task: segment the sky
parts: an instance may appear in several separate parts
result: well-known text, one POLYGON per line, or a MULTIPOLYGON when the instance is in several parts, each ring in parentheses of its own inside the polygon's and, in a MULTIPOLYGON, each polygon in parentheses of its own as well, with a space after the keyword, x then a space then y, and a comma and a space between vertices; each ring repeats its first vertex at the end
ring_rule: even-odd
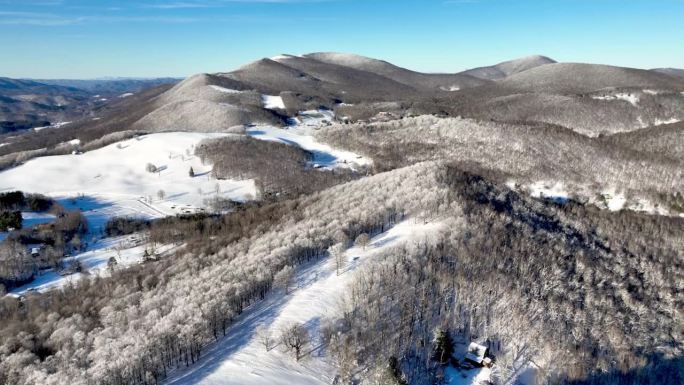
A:
POLYGON ((226 72, 263 57, 324 51, 348 52, 383 59, 404 67, 425 72, 454 72, 533 54, 546 55, 558 61, 598 63, 640 68, 671 67, 684 68, 684 0, 335 0, 152 0, 130 1, 96 0, 0 0, 0 76, 27 78, 159 77, 166 76, 182 77, 203 72, 226 72))

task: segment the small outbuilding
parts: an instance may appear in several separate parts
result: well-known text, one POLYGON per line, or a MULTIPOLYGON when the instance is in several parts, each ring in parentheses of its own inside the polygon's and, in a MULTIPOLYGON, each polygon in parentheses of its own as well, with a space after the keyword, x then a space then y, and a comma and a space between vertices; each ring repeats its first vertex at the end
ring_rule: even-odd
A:
POLYGON ((488 359, 489 351, 487 347, 474 342, 471 342, 469 346, 468 345, 468 350, 464 357, 465 360, 470 362, 478 366, 484 366, 492 361, 488 359))

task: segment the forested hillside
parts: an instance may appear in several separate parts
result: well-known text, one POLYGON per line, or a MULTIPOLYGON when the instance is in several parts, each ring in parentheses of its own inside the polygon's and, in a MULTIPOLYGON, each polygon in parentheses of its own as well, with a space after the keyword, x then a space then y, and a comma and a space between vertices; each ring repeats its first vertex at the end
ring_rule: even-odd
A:
POLYGON ((194 384, 515 385, 623 385, 684 383, 684 286, 684 209, 683 124, 684 82, 668 73, 588 64, 556 63, 547 57, 533 56, 455 74, 422 74, 379 60, 349 54, 319 53, 300 56, 286 55, 255 61, 230 72, 195 75, 177 84, 144 90, 91 110, 96 116, 55 127, 0 138, 0 385, 187 385, 194 384))

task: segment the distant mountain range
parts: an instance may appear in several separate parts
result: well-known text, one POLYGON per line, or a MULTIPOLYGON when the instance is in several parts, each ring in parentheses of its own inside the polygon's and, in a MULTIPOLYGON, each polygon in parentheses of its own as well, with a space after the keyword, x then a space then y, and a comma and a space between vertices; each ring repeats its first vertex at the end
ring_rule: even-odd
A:
MULTIPOLYGON (((46 80, 42 81, 3 79, 0 83, 0 117, 6 131, 67 121, 73 122, 59 129, 59 134, 44 132, 40 141, 42 147, 53 145, 68 137, 96 138, 109 133, 121 131, 222 131, 230 127, 254 123, 285 124, 301 111, 324 108, 333 111, 339 121, 360 122, 392 117, 399 118, 419 115, 458 116, 504 122, 530 122, 563 127, 584 135, 593 136, 632 131, 684 120, 684 80, 679 69, 642 70, 602 65, 557 62, 545 56, 531 56, 451 74, 420 73, 384 61, 352 54, 321 52, 298 56, 285 54, 252 62, 230 72, 194 75, 182 81, 170 78, 152 79, 46 80)), ((11 152, 13 146, 0 147, 0 155, 11 152)), ((17 148, 30 151, 36 144, 25 144, 17 148)))
POLYGON ((87 80, 41 80, 0 78, 0 133, 20 130, 35 127, 46 126, 57 123, 79 119, 90 116, 95 109, 102 106, 112 99, 162 84, 177 83, 179 79, 166 78, 154 79, 109 79, 87 80))
POLYGON ((99 79, 32 79, 42 84, 70 87, 93 93, 110 96, 125 93, 137 92, 143 89, 164 84, 173 84, 182 80, 182 78, 103 78, 99 79))

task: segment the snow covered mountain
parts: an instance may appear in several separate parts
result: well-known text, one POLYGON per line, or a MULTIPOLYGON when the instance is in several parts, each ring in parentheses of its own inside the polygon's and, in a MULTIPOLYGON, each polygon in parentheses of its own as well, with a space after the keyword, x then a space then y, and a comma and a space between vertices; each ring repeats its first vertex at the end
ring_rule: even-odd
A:
MULTIPOLYGON (((71 123, 0 134, 0 384, 101 384, 116 385, 341 384, 644 384, 679 383, 682 378, 681 281, 684 271, 684 173, 684 80, 667 71, 650 71, 591 64, 559 63, 539 55, 454 74, 422 74, 379 60, 340 52, 263 58, 229 72, 197 74, 175 84, 158 84, 94 105, 71 123)), ((92 99, 86 91, 36 83, 5 81, 6 99, 18 97, 30 88, 56 99, 66 92, 92 99)))

